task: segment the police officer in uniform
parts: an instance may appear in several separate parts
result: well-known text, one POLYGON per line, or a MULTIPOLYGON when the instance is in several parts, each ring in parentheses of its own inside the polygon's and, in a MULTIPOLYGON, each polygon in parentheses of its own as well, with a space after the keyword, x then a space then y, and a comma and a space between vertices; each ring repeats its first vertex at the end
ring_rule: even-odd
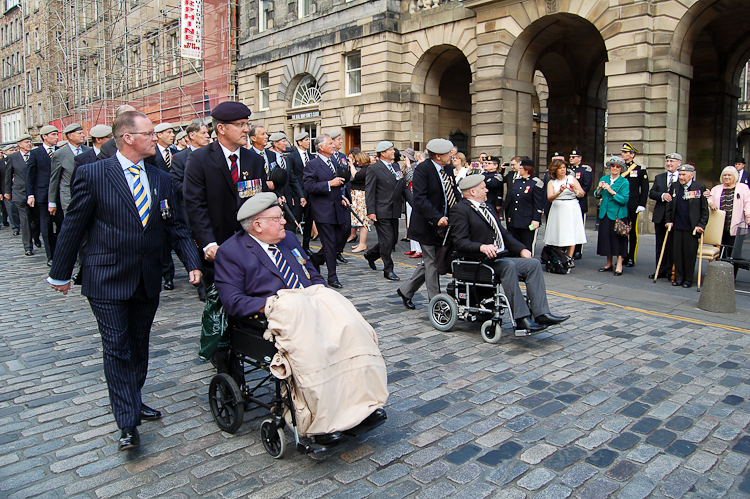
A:
POLYGON ((625 163, 625 167, 621 176, 627 179, 630 185, 630 195, 627 206, 628 212, 628 218, 631 226, 631 230, 629 236, 628 255, 624 263, 626 267, 633 267, 635 263, 638 241, 637 220, 638 214, 644 211, 647 202, 649 190, 649 183, 647 171, 645 166, 635 162, 635 156, 640 152, 627 142, 623 144, 621 151, 621 156, 625 163))
POLYGON ((508 221, 508 228, 515 239, 522 243, 528 250, 533 250, 534 237, 540 224, 546 198, 543 181, 534 175, 535 170, 533 161, 529 159, 521 160, 521 166, 518 179, 514 180, 508 194, 509 200, 507 211, 508 221))
MULTIPOLYGON (((583 197, 578 198, 579 203, 585 227, 586 220, 586 216, 588 209, 588 195, 593 183, 593 173, 592 168, 588 165, 582 164, 582 154, 577 148, 571 151, 569 158, 570 160, 570 168, 573 174, 578 181, 585 194, 583 197)), ((573 257, 576 261, 582 258, 582 245, 578 244, 575 248, 573 257)))
POLYGON ((737 158, 735 161, 735 167, 739 173, 739 179, 738 183, 742 183, 746 185, 750 186, 750 174, 745 170, 746 163, 744 158, 737 158))

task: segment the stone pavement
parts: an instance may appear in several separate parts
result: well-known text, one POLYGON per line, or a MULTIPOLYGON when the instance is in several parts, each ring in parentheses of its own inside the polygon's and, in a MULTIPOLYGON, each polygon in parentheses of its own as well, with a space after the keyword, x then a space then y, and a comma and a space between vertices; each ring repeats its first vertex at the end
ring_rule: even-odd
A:
MULTIPOLYGON (((749 335, 735 329, 746 324, 746 313, 733 322, 733 330, 601 303, 632 289, 595 273, 598 257, 585 258, 570 276, 548 276, 552 311, 575 315, 569 322, 531 338, 506 337, 497 346, 482 343, 477 324, 459 323, 453 332, 436 332, 426 318, 424 297, 415 311, 404 310, 393 285, 355 256, 340 271, 344 292, 376 329, 389 374, 388 423, 323 455, 303 456, 289 448, 283 461, 266 455, 257 431, 265 415, 261 410, 251 411, 235 436, 218 431, 207 406, 207 389, 214 370, 197 359, 201 305, 185 277, 178 278, 175 291, 164 292, 153 330, 149 378, 144 390, 146 402, 164 412, 163 420, 143 423, 141 449, 130 453, 117 452, 118 431, 110 413, 101 364, 101 346, 93 316, 78 287, 67 298, 51 290, 43 281, 47 271, 43 254, 24 258, 19 239, 2 229, 0 243, 5 280, 0 299, 0 498, 36 497, 114 497, 319 498, 423 498, 460 497, 534 498, 750 497, 750 435, 750 386, 749 335), (575 298, 588 281, 610 294, 597 298, 597 290, 588 288, 590 302, 575 298)), ((697 302, 697 293, 676 298, 665 292, 664 301, 697 302)), ((406 279, 412 270, 399 264, 396 272, 406 279)))

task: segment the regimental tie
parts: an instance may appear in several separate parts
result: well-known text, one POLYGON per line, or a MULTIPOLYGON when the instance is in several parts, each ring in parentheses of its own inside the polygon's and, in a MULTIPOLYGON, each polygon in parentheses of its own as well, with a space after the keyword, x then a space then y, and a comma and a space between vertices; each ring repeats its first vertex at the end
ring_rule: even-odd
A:
POLYGON ((268 247, 273 256, 274 262, 278 269, 288 289, 299 289, 304 287, 300 282, 298 275, 294 272, 287 262, 279 248, 276 245, 272 244, 268 247))
POLYGON ((403 176, 401 172, 393 168, 392 164, 388 163, 386 163, 387 166, 398 182, 403 176))
POLYGON ((49 147, 48 152, 50 159, 52 159, 54 151, 51 147, 50 149, 49 147))
POLYGON ((81 152, 80 147, 76 147, 75 152, 75 156, 81 155, 80 154, 81 152))
POLYGON ((171 167, 171 152, 167 147, 164 152, 164 157, 167 168, 168 169, 172 168, 171 167))
POLYGON ((334 175, 335 177, 336 173, 336 170, 334 166, 333 167, 332 156, 331 159, 327 160, 326 162, 334 175))
POLYGON ((141 168, 137 165, 133 165, 127 169, 134 177, 133 192, 136 206, 143 226, 145 227, 148 222, 150 213, 149 200, 146 191, 140 179, 141 168))
POLYGON ((230 171, 232 178, 233 183, 236 185, 239 181, 239 172, 237 162, 238 156, 235 154, 230 154, 229 157, 231 163, 230 166, 230 171))
POLYGON ((674 182, 673 173, 669 172, 668 175, 668 186, 667 184, 668 190, 669 190, 673 182, 674 182))
POLYGON ((498 225, 495 219, 492 215, 489 209, 485 203, 481 203, 479 206, 480 208, 480 212, 485 219, 491 226, 495 234, 495 243, 500 250, 504 249, 504 242, 498 225))
POLYGON ((25 163, 28 163, 29 155, 28 153, 23 153, 23 155, 22 155, 24 159, 25 163))
POLYGON ((270 173, 267 156, 264 150, 262 153, 262 156, 264 160, 264 169, 267 176, 270 174, 270 173))
POLYGON ((441 167, 440 172, 444 186, 448 205, 448 209, 452 207, 456 204, 455 192, 454 194, 453 185, 449 177, 441 167))

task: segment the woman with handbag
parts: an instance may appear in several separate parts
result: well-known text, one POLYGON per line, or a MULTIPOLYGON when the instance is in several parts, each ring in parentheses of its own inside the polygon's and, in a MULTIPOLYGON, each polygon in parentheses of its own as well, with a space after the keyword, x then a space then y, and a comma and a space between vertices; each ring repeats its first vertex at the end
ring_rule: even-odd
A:
POLYGON ((627 236, 629 231, 627 205, 629 197, 629 182, 620 176, 625 163, 622 158, 613 156, 606 162, 606 166, 610 168, 610 174, 602 177, 594 194, 595 199, 601 199, 601 204, 599 208, 599 226, 597 248, 597 254, 607 258, 605 267, 599 268, 599 272, 611 272, 614 268, 614 276, 622 276, 623 259, 628 253, 628 240, 627 236), (617 257, 616 267, 613 267, 613 257, 617 257))
POLYGON ((737 231, 743 221, 750 225, 750 188, 746 185, 739 182, 739 173, 735 167, 728 166, 722 170, 721 179, 722 183, 705 192, 708 201, 709 207, 713 212, 720 209, 726 211, 722 241, 722 245, 727 245, 725 252, 725 257, 731 257, 737 231))

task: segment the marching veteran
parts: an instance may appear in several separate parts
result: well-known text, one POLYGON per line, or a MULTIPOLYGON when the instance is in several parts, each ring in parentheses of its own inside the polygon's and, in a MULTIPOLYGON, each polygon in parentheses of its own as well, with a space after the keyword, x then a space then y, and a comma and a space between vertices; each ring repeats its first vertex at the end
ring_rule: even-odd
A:
POLYGON ((387 395, 385 365, 378 349, 375 333, 346 298, 325 287, 325 280, 315 269, 294 234, 285 230, 285 220, 275 194, 264 192, 255 195, 243 204, 236 217, 244 230, 227 239, 217 251, 215 262, 215 282, 226 313, 237 318, 258 318, 259 314, 265 314, 280 356, 286 360, 280 364, 291 366, 296 400, 306 400, 306 406, 296 407, 299 432, 312 436, 315 443, 330 446, 345 441, 348 435, 355 435, 381 425, 387 419, 383 408, 387 395))

